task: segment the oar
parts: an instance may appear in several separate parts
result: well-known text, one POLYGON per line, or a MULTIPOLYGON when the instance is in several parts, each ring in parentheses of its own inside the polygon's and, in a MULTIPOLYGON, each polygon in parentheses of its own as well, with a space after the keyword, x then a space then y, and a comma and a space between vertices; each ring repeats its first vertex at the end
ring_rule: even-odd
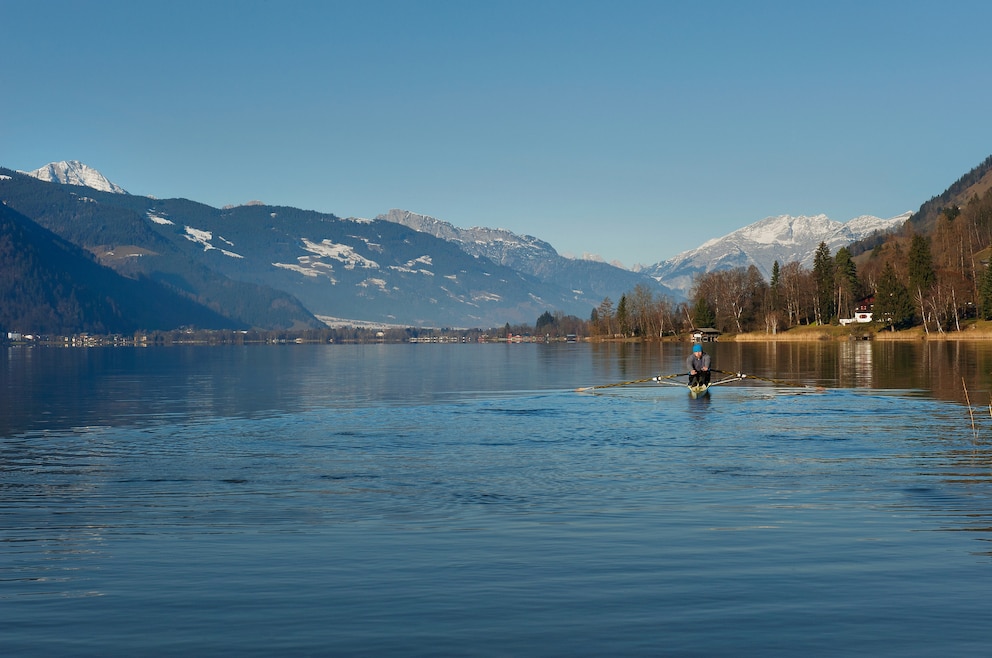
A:
POLYGON ((749 376, 739 373, 729 373, 717 370, 711 370, 711 372, 717 372, 723 374, 728 374, 729 376, 709 384, 710 387, 730 383, 741 381, 749 376))
POLYGON ((661 382, 678 377, 687 376, 691 373, 676 373, 664 376, 657 376, 650 379, 650 381, 661 382))
POLYGON ((687 375, 689 373, 678 373, 664 376, 658 376, 647 378, 614 383, 587 387, 577 388, 575 392, 580 392, 590 390, 624 386, 632 384, 651 382, 663 382, 666 380, 681 376, 687 375))
POLYGON ((751 379, 768 382, 778 385, 798 387, 811 388, 809 385, 777 379, 768 378, 737 372, 732 372, 713 369, 710 371, 723 374, 732 375, 742 380, 747 379, 751 379))

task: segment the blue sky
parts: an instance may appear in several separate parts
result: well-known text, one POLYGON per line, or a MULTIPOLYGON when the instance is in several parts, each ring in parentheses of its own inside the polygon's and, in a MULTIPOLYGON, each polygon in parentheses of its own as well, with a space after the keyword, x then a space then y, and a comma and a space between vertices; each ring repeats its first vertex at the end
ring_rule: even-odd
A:
POLYGON ((987 46, 992 4, 984 1, 644 2, 318 1, 29 2, 0 0, 0 38, 5 56, 0 71, 0 165, 26 171, 56 160, 80 159, 135 194, 188 198, 215 206, 259 200, 348 216, 371 217, 400 207, 464 226, 500 227, 542 238, 567 255, 595 254, 626 265, 654 263, 773 214, 823 214, 842 222, 864 213, 887 218, 916 208, 992 154, 992 89, 987 46))

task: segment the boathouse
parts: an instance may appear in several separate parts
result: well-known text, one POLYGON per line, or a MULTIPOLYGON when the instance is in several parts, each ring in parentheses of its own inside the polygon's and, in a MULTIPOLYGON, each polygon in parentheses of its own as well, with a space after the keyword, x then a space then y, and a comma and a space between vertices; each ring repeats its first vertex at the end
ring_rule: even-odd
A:
POLYGON ((715 342, 721 333, 720 331, 714 328, 700 328, 692 331, 692 340, 697 343, 706 342, 715 342))

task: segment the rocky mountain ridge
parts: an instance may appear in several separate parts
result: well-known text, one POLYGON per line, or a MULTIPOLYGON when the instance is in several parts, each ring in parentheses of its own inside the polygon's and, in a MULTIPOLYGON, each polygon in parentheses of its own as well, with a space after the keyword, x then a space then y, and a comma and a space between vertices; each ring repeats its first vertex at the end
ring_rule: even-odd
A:
POLYGON ((777 261, 782 265, 795 261, 811 268, 816 249, 823 242, 834 252, 841 247, 870 236, 877 232, 884 233, 899 229, 913 213, 907 212, 892 218, 884 219, 867 215, 857 217, 846 222, 833 221, 825 215, 803 216, 780 215, 765 218, 719 238, 711 239, 695 249, 687 251, 643 270, 650 276, 685 295, 689 293, 695 276, 701 273, 754 265, 768 279, 770 275, 773 263, 777 261))
POLYGON ((416 326, 484 327, 532 321, 548 309, 585 317, 606 297, 615 301, 639 286, 677 301, 687 296, 697 273, 754 264, 767 277, 774 261, 811 264, 815 249, 823 241, 833 250, 874 233, 899 227, 909 214, 885 220, 865 215, 841 224, 823 215, 768 217, 666 261, 634 272, 599 261, 563 257, 544 239, 481 226, 465 229, 429 216, 396 209, 372 219, 344 219, 325 213, 253 203, 219 209, 183 199, 158 199, 131 195, 94 169, 76 161, 51 164, 23 176, 0 176, 0 199, 62 237, 98 255, 101 261, 127 275, 166 281, 216 309, 237 305, 237 321, 253 326, 309 323, 316 316, 416 326), (304 307, 279 321, 271 310, 293 306, 274 301, 287 294, 304 307), (260 315, 257 301, 249 304, 239 286, 255 286, 251 296, 273 300, 268 312, 260 315), (83 194, 72 188, 37 187, 39 181, 86 186, 94 192, 83 194), (37 180, 32 188, 24 179, 37 180))
POLYGON ((112 182, 100 172, 76 160, 49 163, 38 169, 28 172, 18 172, 49 182, 89 187, 101 191, 122 194, 127 194, 126 190, 112 182))

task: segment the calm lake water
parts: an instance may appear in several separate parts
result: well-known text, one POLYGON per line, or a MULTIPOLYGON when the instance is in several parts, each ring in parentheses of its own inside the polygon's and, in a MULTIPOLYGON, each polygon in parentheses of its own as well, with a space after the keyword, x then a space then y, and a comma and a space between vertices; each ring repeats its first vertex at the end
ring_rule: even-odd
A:
POLYGON ((441 656, 987 655, 992 641, 992 345, 976 343, 713 344, 716 367, 763 377, 717 388, 695 401, 683 389, 644 382, 577 393, 577 388, 683 372, 687 345, 367 345, 60 349, 11 348, 0 355, 0 653, 12 656, 282 656, 286 655, 441 656))

